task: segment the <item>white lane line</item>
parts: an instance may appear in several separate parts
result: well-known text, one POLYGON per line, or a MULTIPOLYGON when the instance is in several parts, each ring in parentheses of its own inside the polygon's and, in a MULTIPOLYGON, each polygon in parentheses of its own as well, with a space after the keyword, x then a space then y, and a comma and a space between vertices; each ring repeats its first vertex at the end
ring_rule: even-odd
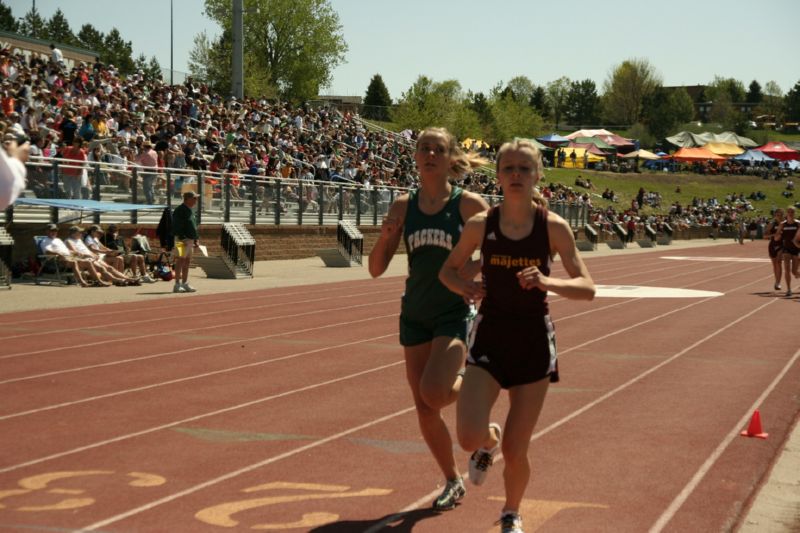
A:
MULTIPOLYGON (((384 291, 373 291, 330 296, 303 300, 299 300, 283 303, 275 303, 237 308, 226 311, 221 311, 216 308, 212 311, 185 315, 181 315, 181 320, 185 321, 189 319, 219 314, 225 312, 240 316, 245 312, 280 307, 290 307, 295 305, 333 300, 341 300, 347 298, 354 298, 396 292, 394 289, 384 291)), ((59 329, 47 329, 47 336, 62 333, 80 333, 97 329, 102 330, 107 329, 114 324, 105 323, 96 325, 59 329)), ((121 325, 127 328, 149 323, 164 323, 164 315, 153 318, 126 320, 121 325)), ((43 334, 41 330, 29 333, 0 337, 0 340, 5 340, 29 337, 39 337, 43 334)), ((115 330, 120 336, 125 334, 125 330, 115 330)), ((209 308, 203 304, 202 308, 209 308)), ((6 355, 0 359, 10 357, 6 355)))
POLYGON ((164 386, 176 384, 255 367, 289 360, 299 357, 382 339, 396 334, 389 334, 315 349, 251 363, 223 369, 141 386, 112 392, 104 394, 56 404, 49 405, 25 411, 22 411, 0 416, 0 421, 26 416, 57 409, 69 407, 90 402, 153 389, 164 386))
MULTIPOLYGON (((26 320, 12 321, 3 321, 0 328, 16 325, 27 324, 38 324, 47 322, 68 320, 82 322, 87 318, 96 317, 104 317, 119 314, 134 314, 138 312, 149 312, 185 308, 186 302, 173 305, 156 305, 144 307, 145 302, 137 301, 117 302, 113 304, 99 304, 103 305, 126 306, 125 309, 79 314, 68 313, 62 316, 52 316, 26 320), (134 304, 129 307, 125 304, 134 304)), ((291 291, 286 293, 272 294, 276 288, 267 288, 263 289, 255 289, 219 294, 220 299, 204 299, 198 303, 204 306, 270 298, 299 295, 304 295, 308 294, 308 289, 291 291), (260 294, 253 296, 242 296, 231 298, 225 298, 226 295, 238 295, 244 293, 251 294, 255 291, 271 291, 267 294, 260 294)), ((343 291, 349 287, 336 286, 336 287, 314 289, 316 293, 321 293, 339 291, 343 291)), ((374 282, 382 287, 396 284, 396 281, 391 283, 384 281, 374 282)), ((61 311, 74 311, 86 306, 76 307, 60 308, 61 311)), ((175 302, 186 300, 187 296, 169 300, 175 302)), ((337 285, 343 282, 329 282, 337 285)), ((194 298, 189 297, 190 304, 194 298)), ((36 310, 32 312, 40 312, 43 310, 36 310)))
POLYGON ((188 495, 273 463, 339 439, 346 436, 382 423, 415 410, 413 406, 351 428, 286 452, 228 473, 160 499, 92 524, 81 529, 81 531, 92 531, 127 518, 188 495))
MULTIPOLYGON (((331 380, 326 382, 297 389, 262 399, 256 400, 205 414, 141 431, 125 436, 121 436, 53 455, 0 469, 0 473, 6 472, 79 452, 138 436, 210 416, 253 405, 271 399, 285 396, 316 388, 325 384, 335 383, 353 377, 373 372, 403 363, 403 360, 390 364, 331 380)), ((240 473, 247 472, 280 459, 274 457, 264 461, 235 472, 229 473, 221 477, 164 498, 103 521, 88 526, 88 530, 95 529, 139 513, 204 488, 209 484, 214 484, 234 477, 240 473)), ((612 396, 618 392, 664 365, 678 357, 677 355, 645 372, 636 378, 597 399, 578 411, 534 435, 532 440, 541 436, 565 423, 586 410, 612 396)), ((413 406, 357 427, 365 428, 379 423, 385 419, 393 418, 402 414, 414 411, 413 406)), ((358 430, 353 428, 337 435, 340 436, 331 436, 318 443, 312 443, 301 448, 300 451, 334 440, 358 430)), ((760 309, 775 302, 773 301, 767 303, 722 329, 726 329, 741 320, 748 317, 760 309)), ((663 316, 697 305, 703 301, 684 306, 680 309, 667 313, 663 316)), ((290 456, 297 452, 289 452, 277 457, 281 458, 290 456)), ((427 496, 418 502, 423 502, 436 494, 435 490, 431 496, 427 496)), ((571 351, 592 342, 568 349, 571 351)), ((610 335, 591 341, 593 342, 601 340, 610 335)), ((631 328, 622 328, 619 332, 625 331, 631 328)), ((386 523, 390 523, 394 519, 387 519, 386 523)), ((656 319, 651 319, 641 323, 646 323, 656 319)), ((417 507, 410 507, 409 511, 417 507)), ((696 345, 703 341, 697 341, 696 345)), ((417 502, 416 506, 422 504, 417 502)), ((688 351, 691 347, 683 351, 688 351)))
MULTIPOLYGON (((201 374, 184 378, 128 389, 82 399, 38 408, 26 411, 0 416, 0 421, 11 418, 37 413, 41 411, 51 410, 96 400, 108 398, 169 384, 200 378, 215 374, 238 369, 243 367, 234 367, 230 369, 226 369, 206 374, 201 374)), ((634 302, 634 299, 607 305, 566 316, 553 321, 557 324, 564 321, 594 313, 608 310, 608 309, 634 302)), ((50 377, 62 373, 67 373, 94 368, 96 366, 58 371, 54 371, 45 375, 28 376, 7 381, 20 381, 42 377, 50 377)), ((384 315, 376 318, 385 318, 399 316, 396 314, 391 315, 384 315)), ((550 303, 566 300, 562 298, 557 299, 552 299, 550 303)), ((168 352, 154 355, 170 355, 177 352, 168 352)), ((250 339, 240 339, 230 343, 235 343, 240 341, 244 342, 250 339)), ((180 352, 202 349, 200 348, 193 348, 191 349, 186 349, 180 352)), ((113 364, 113 362, 103 364, 103 366, 113 364)), ((276 334, 273 336, 280 336, 280 334, 276 334)), ((263 363, 259 362, 252 365, 263 363)), ((138 361, 138 358, 132 361, 138 361)), ((2 384, 7 382, 0 382, 2 384)))
POLYGON ((798 350, 775 378, 750 407, 700 467, 692 478, 670 504, 650 529, 649 533, 659 533, 667 525, 728 447, 740 434, 754 411, 765 401, 767 397, 776 387, 800 357, 800 350, 798 350))
MULTIPOLYGON (((243 403, 175 421, 93 443, 61 452, 1 468, 0 473, 4 473, 82 452, 98 448, 106 445, 123 441, 195 421, 249 407, 273 400, 304 392, 376 372, 399 365, 404 364, 403 360, 395 362, 335 378, 322 382, 256 399, 243 403)), ((386 335, 387 338, 393 335, 386 335)))
MULTIPOLYGON (((361 308, 398 301, 395 299, 360 304, 344 307, 336 307, 312 310, 307 312, 273 316, 248 320, 241 320, 197 327, 188 328, 181 330, 173 330, 126 337, 122 340, 127 343, 133 340, 163 336, 171 336, 184 333, 229 327, 306 316, 323 313, 337 312, 345 310, 361 308)), ((76 348, 85 348, 107 344, 118 344, 121 339, 114 338, 102 341, 50 348, 12 354, 0 357, 0 359, 6 359, 36 354, 56 352, 76 348)))
POLYGON ((198 346, 166 352, 162 352, 141 357, 113 361, 91 365, 21 377, 0 381, 1 385, 76 372, 147 360, 208 349, 237 344, 244 342, 253 342, 278 337, 343 326, 347 326, 380 319, 396 316, 395 314, 371 316, 367 318, 318 326, 290 331, 286 331, 255 337, 240 338, 214 344, 198 346))
POLYGON ((769 263, 771 259, 765 258, 732 257, 713 257, 691 256, 662 256, 661 259, 685 261, 708 262, 718 262, 735 263, 739 262, 750 263, 769 263))

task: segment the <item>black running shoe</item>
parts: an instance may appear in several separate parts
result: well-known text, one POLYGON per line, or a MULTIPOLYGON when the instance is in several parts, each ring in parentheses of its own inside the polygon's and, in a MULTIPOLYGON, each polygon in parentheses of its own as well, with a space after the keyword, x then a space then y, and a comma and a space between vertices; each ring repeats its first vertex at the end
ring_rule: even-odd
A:
POLYGON ((433 503, 433 509, 439 511, 451 510, 456 507, 457 502, 461 500, 465 496, 466 492, 465 486, 462 478, 459 477, 453 480, 448 480, 446 486, 441 494, 433 503))

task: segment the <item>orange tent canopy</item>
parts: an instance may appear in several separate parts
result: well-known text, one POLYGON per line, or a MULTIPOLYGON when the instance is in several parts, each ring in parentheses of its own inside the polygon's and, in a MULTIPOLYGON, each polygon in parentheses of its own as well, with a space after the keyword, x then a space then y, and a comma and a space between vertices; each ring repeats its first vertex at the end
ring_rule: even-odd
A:
POLYGON ((676 161, 685 162, 689 162, 713 160, 713 161, 718 162, 724 161, 727 158, 716 154, 702 147, 695 148, 681 148, 669 157, 676 161))

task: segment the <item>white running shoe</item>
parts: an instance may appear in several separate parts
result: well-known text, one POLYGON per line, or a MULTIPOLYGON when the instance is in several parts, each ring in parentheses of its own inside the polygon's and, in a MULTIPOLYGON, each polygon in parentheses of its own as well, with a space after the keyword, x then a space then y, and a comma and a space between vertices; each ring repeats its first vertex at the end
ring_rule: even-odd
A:
POLYGON ((149 274, 143 275, 140 279, 141 282, 150 284, 156 282, 156 280, 152 278, 149 274))
POLYGON ((197 291, 195 288, 188 284, 188 281, 187 283, 183 283, 183 287, 185 292, 189 292, 192 293, 197 291))
POLYGON ((469 463, 469 476, 472 483, 478 486, 483 484, 487 476, 489 468, 492 467, 494 455, 500 450, 501 428, 498 423, 490 423, 489 428, 494 428, 498 441, 497 445, 490 449, 480 448, 471 455, 469 463))
POLYGON ((173 289, 173 293, 182 293, 186 292, 186 291, 183 285, 179 283, 175 283, 173 289))

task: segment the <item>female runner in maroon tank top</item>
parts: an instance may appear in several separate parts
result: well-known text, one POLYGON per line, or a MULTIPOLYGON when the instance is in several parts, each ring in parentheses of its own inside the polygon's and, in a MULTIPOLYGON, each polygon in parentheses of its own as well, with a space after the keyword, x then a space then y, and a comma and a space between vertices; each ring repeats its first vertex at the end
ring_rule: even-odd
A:
POLYGON ((570 299, 592 300, 595 293, 594 284, 576 248, 571 228, 561 217, 547 210, 546 203, 535 188, 542 175, 541 153, 530 142, 519 140, 503 144, 497 155, 497 176, 504 194, 500 206, 474 216, 466 224, 460 239, 442 268, 440 278, 447 287, 469 300, 483 299, 471 336, 467 368, 457 405, 457 430, 460 446, 469 452, 492 442, 487 427, 492 408, 502 389, 507 389, 510 403, 501 444, 505 462, 504 475, 506 499, 501 515, 501 530, 521 532, 522 528, 518 512, 529 478, 528 446, 550 382, 556 370, 555 337, 546 302, 548 291, 570 299), (483 282, 463 279, 458 273, 480 246, 483 282), (555 253, 559 254, 569 278, 550 277, 550 260, 555 253))
POLYGON ((784 219, 784 213, 782 208, 776 208, 773 214, 774 218, 768 225, 765 234, 765 239, 768 239, 768 254, 772 263, 773 270, 775 278, 774 286, 774 290, 781 291, 782 263, 782 238, 779 230, 780 226, 784 219))
POLYGON ((783 266, 785 274, 786 288, 786 297, 792 296, 792 276, 796 277, 800 277, 800 259, 798 255, 800 252, 800 243, 797 242, 798 230, 800 223, 795 217, 795 208, 791 206, 786 209, 786 217, 780 226, 780 230, 782 241, 782 253, 784 264, 783 266))

